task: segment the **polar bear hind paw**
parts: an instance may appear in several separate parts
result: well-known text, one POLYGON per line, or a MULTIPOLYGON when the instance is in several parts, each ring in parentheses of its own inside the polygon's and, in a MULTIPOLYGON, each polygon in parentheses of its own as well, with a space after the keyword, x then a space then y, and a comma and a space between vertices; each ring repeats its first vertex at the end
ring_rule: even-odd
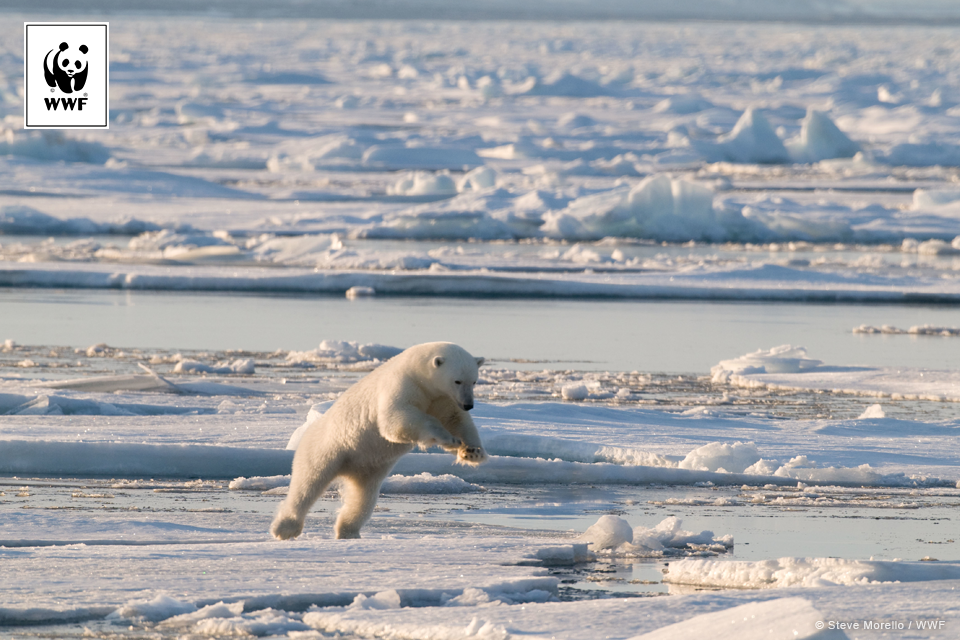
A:
POLYGON ((459 449, 457 462, 461 464, 476 466, 487 460, 487 456, 482 447, 473 447, 465 446, 459 449))
POLYGON ((298 520, 295 517, 290 516, 282 518, 274 520, 271 526, 271 533, 277 540, 287 540, 299 536, 303 528, 303 522, 298 520))

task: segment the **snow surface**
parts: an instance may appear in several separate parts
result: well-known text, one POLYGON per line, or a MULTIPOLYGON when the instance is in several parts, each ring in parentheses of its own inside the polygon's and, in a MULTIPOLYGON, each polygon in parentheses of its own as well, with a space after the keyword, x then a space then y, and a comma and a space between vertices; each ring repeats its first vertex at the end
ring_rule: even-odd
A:
MULTIPOLYGON (((441 453, 409 454, 396 467, 401 474, 453 475, 473 484, 580 483, 621 484, 665 483, 687 485, 703 482, 728 485, 767 483, 784 485, 798 482, 871 486, 956 485, 960 455, 955 445, 956 422, 927 422, 875 417, 852 420, 778 421, 725 414, 716 408, 700 408, 674 415, 650 409, 562 403, 483 404, 473 411, 491 461, 477 468, 456 466, 453 456, 441 453), (911 452, 903 451, 903 442, 911 442, 911 452)), ((115 381, 97 382, 101 391, 63 391, 52 395, 10 380, 0 386, 0 410, 18 418, 5 426, 6 445, 0 452, 0 471, 13 474, 136 475, 147 476, 225 478, 285 475, 302 432, 330 406, 331 401, 311 406, 305 419, 297 419, 295 406, 266 402, 261 394, 207 381, 201 395, 155 393, 148 403, 113 393, 115 381), (184 441, 165 425, 177 416, 186 416, 204 426, 184 441), (98 415, 137 421, 135 433, 97 420, 98 415), (69 417, 70 422, 49 422, 53 416, 69 417), (283 423, 262 422, 272 414, 283 423), (239 431, 236 422, 249 425, 239 431)))
POLYGON ((660 640, 710 637, 719 640, 783 639, 802 638, 832 639, 841 640, 848 636, 840 629, 823 629, 824 616, 803 598, 793 597, 767 602, 746 604, 710 614, 704 614, 688 620, 668 626, 638 637, 633 640, 660 640))
MULTIPOLYGON (((116 21, 111 46, 111 129, 100 132, 24 131, 22 125, 20 16, 3 9, 0 45, 0 286, 332 294, 627 298, 956 303, 960 298, 960 116, 955 27, 903 27, 902 21, 956 19, 953 4, 885 2, 672 4, 655 17, 742 15, 820 24, 581 21, 569 24, 539 20, 550 10, 516 3, 393 3, 382 11, 411 10, 405 17, 536 17, 527 22, 329 20, 360 5, 218 2, 172 4, 116 21), (831 25, 856 19, 888 26, 831 25)), ((859 638, 816 622, 956 621, 958 572, 949 523, 960 480, 956 419, 927 419, 929 405, 960 400, 957 371, 858 366, 788 345, 724 359, 701 384, 776 394, 796 389, 869 398, 850 418, 780 419, 767 409, 745 416, 711 400, 674 414, 633 404, 647 391, 560 373, 525 385, 558 401, 480 403, 474 413, 492 460, 472 470, 437 452, 410 454, 398 464, 362 541, 327 540, 337 498, 322 496, 301 539, 281 545, 266 534, 299 435, 354 378, 397 353, 394 347, 326 338, 318 347, 255 357, 243 354, 131 357, 147 371, 88 366, 91 376, 36 356, 11 361, 0 376, 0 634, 16 625, 46 625, 56 634, 317 637, 317 633, 404 638, 612 637, 859 638), (841 530, 828 557, 749 556, 767 520, 777 520, 770 537, 841 530), (883 516, 881 526, 948 560, 864 559, 865 532, 883 516), (666 557, 670 598, 619 598, 645 579, 608 580, 621 564, 659 569, 666 557), (919 411, 908 420, 887 417, 886 402, 909 399, 919 411), (715 525, 735 512, 755 525, 732 532, 715 525), (600 579, 615 597, 578 601, 600 579), (303 375, 269 380, 275 367, 303 375)), ((558 18, 647 16, 645 3, 552 3, 558 18)), ((906 332, 924 341, 957 335, 953 325, 925 326, 860 329, 861 337, 906 332)), ((122 359, 104 344, 76 352, 77 359, 122 359)), ((914 637, 946 637, 936 627, 910 628, 914 637)), ((14 335, 1 350, 17 355, 14 335)))
MULTIPOLYGON (((759 633, 768 615, 805 624, 833 617, 890 619, 895 611, 927 616, 955 608, 955 562, 896 562, 855 558, 764 561, 719 560, 737 550, 729 531, 687 530, 679 518, 663 514, 629 522, 615 515, 595 515, 575 532, 517 536, 523 530, 443 522, 423 532, 423 519, 386 500, 453 500, 467 509, 476 500, 502 501, 508 494, 537 486, 702 486, 745 485, 739 496, 707 499, 711 508, 821 508, 919 509, 956 485, 960 462, 953 425, 885 419, 790 421, 724 415, 715 409, 673 414, 651 409, 570 402, 479 404, 474 413, 492 460, 477 469, 459 467, 447 454, 419 453, 404 457, 384 486, 382 503, 391 507, 373 518, 386 533, 353 542, 326 540, 335 495, 322 498, 305 537, 288 545, 269 540, 266 526, 289 477, 291 435, 326 411, 331 401, 302 405, 305 396, 255 393, 203 395, 180 389, 191 376, 154 373, 53 381, 58 390, 10 377, 2 382, 4 441, 0 454, 2 473, 18 475, 0 488, 2 571, 18 580, 0 580, 0 624, 81 625, 111 633, 129 626, 197 635, 331 633, 433 638, 537 634, 572 639, 591 632, 624 639, 680 623, 679 631, 708 628, 716 612, 748 605, 744 634, 759 633), (805 585, 801 602, 790 592, 776 599, 725 591, 665 598, 561 602, 557 571, 608 561, 652 561, 670 559, 664 584, 741 580, 734 588, 805 585), (55 507, 58 481, 30 480, 39 475, 113 480, 73 481, 63 498, 78 506, 106 504, 109 510, 19 508, 19 504, 55 507), (919 440, 919 448, 905 454, 902 442, 919 440), (170 510, 156 500, 187 500, 170 510), (49 580, 49 566, 58 566, 57 580, 49 580)), ((341 366, 374 366, 379 350, 358 361, 364 345, 325 341, 317 351, 343 376, 341 366)), ((110 347, 93 344, 83 355, 109 363, 110 347)), ((697 504, 695 500, 671 497, 651 509, 697 504)), ((184 357, 155 358, 154 367, 175 367, 184 357)), ((256 391, 260 367, 243 384, 256 391)), ((15 355, 15 342, 3 346, 15 355)))
MULTIPOLYGON (((112 42, 112 128, 94 133, 22 130, 19 59, 0 58, 0 285, 335 293, 363 287, 389 294, 650 297, 802 300, 957 301, 957 174, 960 145, 951 29, 744 24, 588 22, 571 34, 562 23, 435 23, 391 22, 265 21, 167 16, 126 20, 112 42), (727 243, 722 246, 663 253, 662 241, 727 243)), ((891 17, 897 12, 853 2, 855 14, 891 17)), ((762 14, 765 4, 750 1, 740 8, 762 14)), ((0 47, 16 51, 19 37, 9 36, 0 47)), ((804 5, 803 15, 819 15, 823 8, 804 5)))

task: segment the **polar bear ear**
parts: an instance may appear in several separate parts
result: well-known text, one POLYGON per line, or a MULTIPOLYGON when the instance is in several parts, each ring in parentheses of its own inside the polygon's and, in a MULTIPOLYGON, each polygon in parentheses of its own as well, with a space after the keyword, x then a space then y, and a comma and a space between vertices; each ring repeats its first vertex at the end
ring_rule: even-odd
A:
POLYGON ((435 367, 439 367, 444 363, 445 359, 441 356, 436 356, 433 361, 433 363, 435 367))
POLYGON ((481 357, 479 357, 475 359, 478 367, 479 367, 483 365, 485 361, 485 358, 481 357))

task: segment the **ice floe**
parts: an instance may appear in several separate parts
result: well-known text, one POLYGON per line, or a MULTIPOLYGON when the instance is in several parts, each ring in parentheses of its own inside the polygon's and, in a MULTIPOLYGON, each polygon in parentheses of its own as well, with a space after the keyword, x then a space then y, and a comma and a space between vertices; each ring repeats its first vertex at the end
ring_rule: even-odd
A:
MULTIPOLYGON (((933 401, 960 402, 960 372, 949 370, 935 370, 907 367, 832 366, 808 357, 805 348, 783 345, 769 350, 762 350, 731 360, 722 361, 712 368, 713 381, 735 386, 760 388, 811 389, 864 396, 897 399, 920 399, 933 401)), ((861 327, 858 332, 873 333, 870 327, 861 327)), ((923 329, 918 327, 914 333, 922 333, 923 329)))
POLYGON ((893 582, 907 582, 960 579, 960 564, 953 562, 916 562, 869 560, 852 560, 836 558, 784 558, 756 562, 728 561, 698 558, 678 560, 670 563, 663 580, 671 583, 730 588, 768 588, 813 587, 893 582))

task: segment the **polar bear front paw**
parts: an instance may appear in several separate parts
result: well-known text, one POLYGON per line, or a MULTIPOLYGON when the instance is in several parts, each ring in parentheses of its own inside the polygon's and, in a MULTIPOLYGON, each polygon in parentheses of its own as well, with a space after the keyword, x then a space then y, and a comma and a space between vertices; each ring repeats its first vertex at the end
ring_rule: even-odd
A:
POLYGON ((463 446, 458 451, 457 463, 467 465, 476 466, 487 460, 487 456, 482 447, 477 447, 463 446))

